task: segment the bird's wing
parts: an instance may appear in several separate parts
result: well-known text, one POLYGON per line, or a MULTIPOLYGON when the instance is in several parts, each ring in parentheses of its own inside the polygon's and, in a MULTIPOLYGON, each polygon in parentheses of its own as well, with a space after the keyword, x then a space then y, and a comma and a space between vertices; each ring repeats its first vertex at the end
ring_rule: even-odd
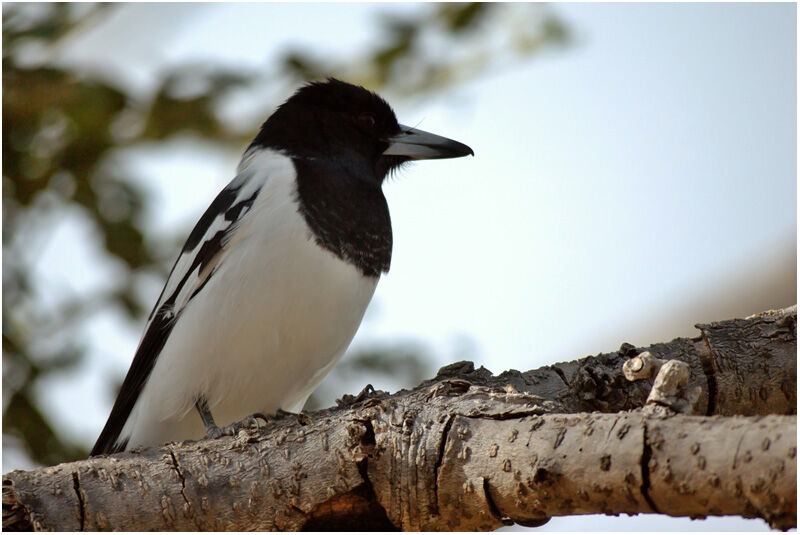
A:
POLYGON ((153 368, 155 363, 184 307, 200 292, 226 257, 229 245, 241 222, 249 211, 264 183, 264 178, 250 171, 243 171, 220 192, 202 216, 190 234, 170 274, 159 298, 148 319, 143 336, 106 424, 91 452, 92 456, 105 453, 115 453, 125 449, 126 444, 119 442, 120 434, 153 368))

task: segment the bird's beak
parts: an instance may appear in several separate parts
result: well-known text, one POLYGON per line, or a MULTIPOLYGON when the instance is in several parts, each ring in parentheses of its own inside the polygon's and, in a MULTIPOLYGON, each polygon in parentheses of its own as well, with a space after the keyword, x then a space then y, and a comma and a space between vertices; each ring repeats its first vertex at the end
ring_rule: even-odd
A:
POLYGON ((430 133, 399 124, 401 132, 389 139, 390 145, 382 154, 388 156, 399 156, 408 158, 412 160, 455 158, 474 154, 473 150, 468 146, 456 141, 430 133))

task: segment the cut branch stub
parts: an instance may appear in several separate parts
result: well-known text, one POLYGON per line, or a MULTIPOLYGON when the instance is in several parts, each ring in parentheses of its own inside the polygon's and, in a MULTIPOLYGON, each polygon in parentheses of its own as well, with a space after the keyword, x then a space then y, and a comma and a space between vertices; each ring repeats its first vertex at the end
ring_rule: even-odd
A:
POLYGON ((623 372, 626 378, 630 381, 645 379, 652 379, 652 387, 647 399, 648 406, 665 407, 679 413, 692 413, 701 394, 700 386, 687 387, 690 380, 690 366, 684 362, 677 360, 670 360, 666 361, 654 358, 647 350, 646 351, 626 361, 623 365, 623 372))
POLYGON ((653 380, 662 366, 668 361, 656 358, 648 351, 636 355, 623 363, 623 373, 628 381, 634 381, 644 379, 649 380, 653 380))

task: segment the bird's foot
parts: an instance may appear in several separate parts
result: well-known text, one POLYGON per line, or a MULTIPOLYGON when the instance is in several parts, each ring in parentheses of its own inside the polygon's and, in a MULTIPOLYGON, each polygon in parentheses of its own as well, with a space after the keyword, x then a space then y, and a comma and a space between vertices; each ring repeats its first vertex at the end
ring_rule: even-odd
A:
POLYGON ((337 406, 340 408, 348 407, 354 404, 365 400, 369 398, 374 394, 376 394, 376 390, 374 388, 371 384, 367 384, 361 391, 360 393, 354 396, 349 394, 343 395, 341 399, 336 399, 337 406))
POLYGON ((261 413, 254 413, 239 421, 233 423, 229 425, 220 427, 215 425, 206 426, 206 438, 215 439, 225 436, 235 436, 240 430, 254 428, 260 430, 262 426, 261 421, 267 423, 273 419, 261 413))
POLYGON ((289 412, 282 409, 278 409, 275 414, 275 415, 270 418, 272 420, 281 420, 288 417, 295 417, 297 421, 300 425, 308 425, 311 421, 310 417, 306 413, 302 411, 298 413, 289 412))

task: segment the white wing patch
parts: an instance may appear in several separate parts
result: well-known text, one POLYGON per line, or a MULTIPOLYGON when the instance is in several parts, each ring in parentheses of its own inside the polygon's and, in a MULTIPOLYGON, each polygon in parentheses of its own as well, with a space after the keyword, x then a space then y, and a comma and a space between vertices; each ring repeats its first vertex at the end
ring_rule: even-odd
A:
POLYGON ((187 241, 170 274, 159 299, 149 317, 147 327, 151 323, 156 313, 161 313, 164 317, 175 318, 225 259, 227 247, 240 224, 246 216, 267 178, 263 174, 250 171, 243 171, 232 180, 220 193, 203 215, 187 241))

